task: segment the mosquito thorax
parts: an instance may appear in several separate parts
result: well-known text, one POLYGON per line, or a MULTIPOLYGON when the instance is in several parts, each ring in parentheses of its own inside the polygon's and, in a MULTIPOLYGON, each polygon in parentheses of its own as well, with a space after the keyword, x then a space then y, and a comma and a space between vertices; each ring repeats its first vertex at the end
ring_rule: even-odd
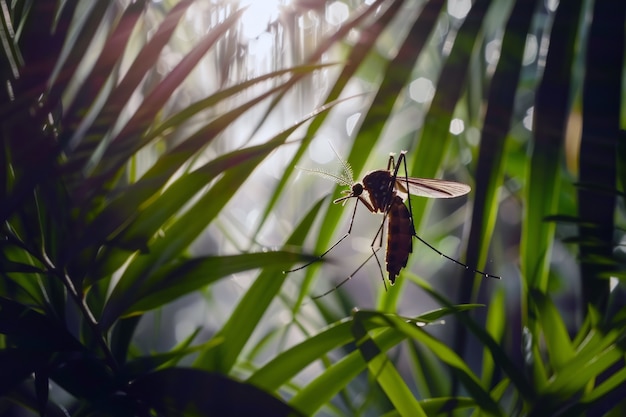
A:
POLYGON ((395 194, 391 186, 392 182, 392 174, 387 170, 375 170, 367 174, 363 179, 364 189, 367 190, 370 196, 371 204, 375 211, 385 212, 393 194, 395 194))

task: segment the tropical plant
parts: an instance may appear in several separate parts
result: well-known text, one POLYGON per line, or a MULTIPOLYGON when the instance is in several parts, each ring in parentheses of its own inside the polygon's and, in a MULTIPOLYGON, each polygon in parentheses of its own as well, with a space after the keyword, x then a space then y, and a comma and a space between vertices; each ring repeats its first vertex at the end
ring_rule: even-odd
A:
MULTIPOLYGON (((0 414, 65 416, 240 415, 595 415, 618 416, 626 410, 625 332, 621 238, 626 159, 622 142, 625 2, 598 0, 588 2, 395 0, 351 2, 351 15, 333 21, 331 11, 344 10, 341 2, 283 2, 282 16, 261 31, 271 35, 275 52, 267 68, 253 57, 263 38, 241 41, 246 10, 238 2, 164 1, 0 1, 2 45, 1 159, 0 300, 0 414), (336 118, 348 126, 349 140, 339 133, 332 140, 357 174, 383 166, 390 151, 408 150, 409 177, 449 177, 473 185, 468 203, 437 203, 416 197, 411 201, 417 233, 445 253, 458 255, 469 267, 466 271, 416 243, 413 255, 394 286, 385 291, 376 262, 368 262, 353 279, 321 299, 310 298, 321 288, 332 288, 360 264, 319 262, 295 274, 282 272, 314 259, 345 232, 352 209, 334 205, 325 192, 332 184, 297 172, 296 165, 312 166, 307 156, 319 137, 337 132, 336 118), (180 310, 201 304, 205 319, 183 319, 180 310), (176 338, 148 337, 168 327, 176 327, 176 338), (503 277, 487 280, 471 272, 474 267, 503 277), (367 287, 367 274, 375 297, 356 294, 353 290, 367 287)), ((381 225, 357 214, 354 231, 325 260, 341 259, 345 245, 381 225)))

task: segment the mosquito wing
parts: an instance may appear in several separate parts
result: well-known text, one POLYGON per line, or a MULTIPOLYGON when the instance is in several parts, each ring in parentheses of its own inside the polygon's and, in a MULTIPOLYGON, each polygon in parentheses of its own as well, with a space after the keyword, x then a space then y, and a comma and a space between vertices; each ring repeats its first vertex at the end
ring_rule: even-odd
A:
POLYGON ((451 198, 461 196, 466 194, 472 189, 469 185, 462 183, 437 179, 421 178, 415 178, 411 177, 407 178, 401 178, 397 177, 395 184, 397 190, 403 193, 407 193, 406 185, 408 180, 408 193, 413 195, 431 198, 451 198))

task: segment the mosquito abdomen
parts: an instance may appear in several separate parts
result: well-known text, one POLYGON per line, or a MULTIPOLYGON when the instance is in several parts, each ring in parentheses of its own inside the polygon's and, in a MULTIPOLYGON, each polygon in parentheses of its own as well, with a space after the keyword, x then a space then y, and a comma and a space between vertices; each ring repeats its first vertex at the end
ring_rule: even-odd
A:
POLYGON ((402 198, 396 195, 393 199, 390 206, 388 214, 388 237, 386 259, 386 266, 391 284, 393 285, 397 276, 402 268, 406 267, 409 255, 412 251, 412 244, 413 232, 409 210, 403 202, 402 198))

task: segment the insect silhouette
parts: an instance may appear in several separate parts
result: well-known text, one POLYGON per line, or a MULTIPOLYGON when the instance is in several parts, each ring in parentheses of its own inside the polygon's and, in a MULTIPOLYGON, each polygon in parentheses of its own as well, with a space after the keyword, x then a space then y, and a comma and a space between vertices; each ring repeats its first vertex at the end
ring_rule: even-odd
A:
POLYGON ((411 202, 408 194, 431 198, 452 198, 466 195, 471 189, 469 185, 462 183, 437 179, 407 177, 406 151, 401 152, 396 163, 393 152, 389 157, 387 168, 371 171, 364 176, 362 182, 354 182, 352 169, 346 161, 342 160, 333 147, 333 149, 342 166, 343 174, 335 175, 322 170, 310 169, 305 170, 330 179, 349 188, 343 191, 344 196, 334 200, 333 203, 345 205, 347 201, 353 198, 357 199, 351 218, 347 233, 316 259, 298 267, 284 272, 288 273, 300 270, 320 260, 350 235, 352 230, 357 207, 360 201, 371 213, 382 213, 384 217, 371 244, 372 253, 355 271, 333 288, 324 293, 313 298, 320 298, 336 290, 349 280, 374 256, 378 264, 385 288, 387 289, 381 264, 376 253, 382 246, 385 225, 387 221, 387 244, 385 262, 389 281, 392 286, 400 272, 407 264, 409 256, 413 250, 413 236, 441 256, 486 278, 500 279, 500 277, 474 269, 446 255, 424 240, 416 234, 413 222, 411 202), (401 165, 404 169, 404 176, 397 177, 401 165), (380 243, 375 247, 377 239, 380 243))

